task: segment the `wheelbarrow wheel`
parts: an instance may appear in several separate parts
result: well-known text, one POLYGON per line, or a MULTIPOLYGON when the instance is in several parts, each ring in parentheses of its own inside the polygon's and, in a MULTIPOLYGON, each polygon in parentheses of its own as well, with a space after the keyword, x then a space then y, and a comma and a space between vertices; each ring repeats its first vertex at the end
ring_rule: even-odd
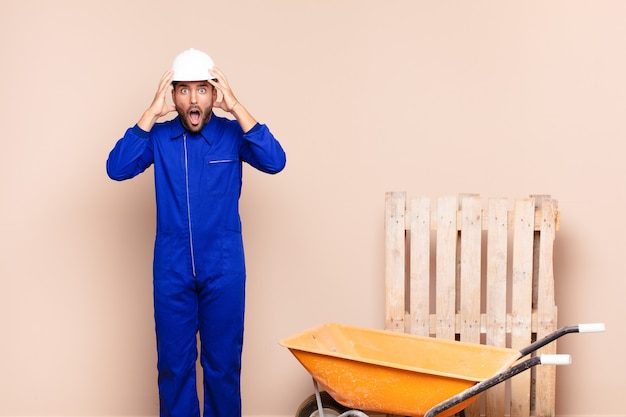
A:
MULTIPOLYGON (((325 417, 336 417, 343 413, 349 409, 338 403, 326 392, 322 391, 320 394, 325 417)), ((295 417, 319 417, 319 411, 315 394, 311 394, 306 400, 302 402, 295 415, 295 417)))

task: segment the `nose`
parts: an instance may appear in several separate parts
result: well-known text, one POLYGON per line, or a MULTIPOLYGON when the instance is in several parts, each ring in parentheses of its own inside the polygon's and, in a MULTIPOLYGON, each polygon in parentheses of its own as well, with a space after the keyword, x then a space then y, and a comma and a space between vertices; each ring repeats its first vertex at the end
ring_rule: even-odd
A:
POLYGON ((196 91, 192 89, 190 95, 191 103, 196 104, 197 102, 197 93, 196 91))

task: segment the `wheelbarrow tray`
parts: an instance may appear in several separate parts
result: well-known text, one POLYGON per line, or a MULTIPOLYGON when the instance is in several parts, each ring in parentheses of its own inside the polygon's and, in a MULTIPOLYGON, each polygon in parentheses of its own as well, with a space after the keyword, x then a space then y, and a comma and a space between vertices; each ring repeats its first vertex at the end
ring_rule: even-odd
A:
MULTIPOLYGON (((422 416, 434 406, 460 393, 466 389, 507 369, 521 357, 520 352, 512 349, 440 339, 332 323, 327 323, 282 340, 278 343, 288 349, 311 375, 315 381, 339 403, 350 408, 375 412, 408 416, 422 416)), ((451 415, 464 408, 477 397, 473 397, 448 411, 445 415, 451 415)))

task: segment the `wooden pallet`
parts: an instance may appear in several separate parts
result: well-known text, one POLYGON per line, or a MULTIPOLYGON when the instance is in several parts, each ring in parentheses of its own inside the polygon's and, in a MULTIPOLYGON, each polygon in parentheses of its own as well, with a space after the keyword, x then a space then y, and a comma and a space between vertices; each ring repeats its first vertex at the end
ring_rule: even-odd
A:
MULTIPOLYGON (((520 349, 557 329, 557 309, 554 298, 553 243, 559 224, 558 202, 545 195, 512 200, 497 198, 484 200, 475 194, 437 198, 435 206, 427 197, 416 197, 408 201, 405 192, 388 192, 386 198, 385 233, 386 261, 386 311, 385 326, 388 330, 520 349)), ((555 412, 555 369, 551 366, 539 366, 489 390, 466 411, 466 415, 527 417, 532 416, 553 416, 555 412)), ((556 353, 556 343, 552 343, 537 353, 556 353)))

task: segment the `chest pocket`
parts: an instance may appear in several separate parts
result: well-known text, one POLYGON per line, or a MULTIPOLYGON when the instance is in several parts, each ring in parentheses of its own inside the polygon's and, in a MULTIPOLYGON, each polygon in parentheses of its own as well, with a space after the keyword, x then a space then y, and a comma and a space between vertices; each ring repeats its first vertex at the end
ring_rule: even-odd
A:
POLYGON ((205 192, 212 196, 239 195, 241 187, 241 164, 238 155, 213 155, 205 157, 202 173, 202 186, 205 192))

